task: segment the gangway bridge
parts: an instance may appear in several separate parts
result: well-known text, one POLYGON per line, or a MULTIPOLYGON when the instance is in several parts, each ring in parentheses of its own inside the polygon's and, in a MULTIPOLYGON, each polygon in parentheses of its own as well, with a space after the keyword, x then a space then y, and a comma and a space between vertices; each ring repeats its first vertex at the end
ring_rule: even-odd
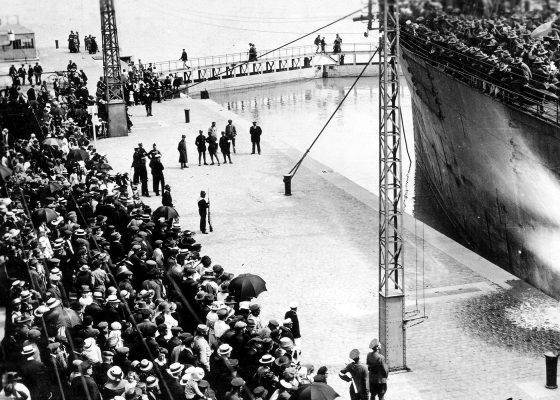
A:
MULTIPOLYGON (((183 82, 188 86, 197 83, 201 83, 197 89, 216 90, 247 86, 252 86, 306 78, 325 77, 357 76, 376 49, 376 45, 372 43, 347 43, 342 46, 340 53, 323 52, 316 52, 316 46, 302 46, 283 48, 272 51, 262 51, 255 61, 248 61, 248 52, 244 52, 202 57, 190 59, 185 63, 180 60, 174 60, 159 62, 142 62, 143 68, 149 68, 163 76, 176 75, 183 78, 183 82), (234 79, 243 77, 245 79, 234 79)), ((371 63, 372 68, 367 68, 364 76, 377 76, 378 68, 372 67, 378 63, 375 57, 371 63)))

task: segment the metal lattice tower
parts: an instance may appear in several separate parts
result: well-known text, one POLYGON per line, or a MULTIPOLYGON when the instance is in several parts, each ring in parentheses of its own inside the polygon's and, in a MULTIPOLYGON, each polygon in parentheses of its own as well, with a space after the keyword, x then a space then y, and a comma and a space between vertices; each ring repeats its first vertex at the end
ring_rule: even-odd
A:
POLYGON ((114 6, 113 0, 100 0, 102 43, 104 78, 106 86, 106 92, 108 127, 109 136, 126 136, 128 133, 128 128, 126 110, 126 105, 124 101, 124 93, 121 78, 121 67, 120 63, 118 39, 114 6))
POLYGON ((118 40, 114 6, 113 0, 100 0, 101 27, 102 37, 102 48, 103 60, 104 78, 107 86, 106 93, 106 100, 109 102, 116 100, 123 101, 123 91, 121 77, 121 71, 118 40))
POLYGON ((388 364, 391 370, 407 369, 406 362, 405 299, 404 271, 403 210, 404 206, 401 153, 401 120, 398 52, 399 46, 399 25, 397 0, 381 0, 379 4, 380 31, 379 94, 380 105, 379 122, 380 157, 379 162, 379 309, 379 339, 388 364))

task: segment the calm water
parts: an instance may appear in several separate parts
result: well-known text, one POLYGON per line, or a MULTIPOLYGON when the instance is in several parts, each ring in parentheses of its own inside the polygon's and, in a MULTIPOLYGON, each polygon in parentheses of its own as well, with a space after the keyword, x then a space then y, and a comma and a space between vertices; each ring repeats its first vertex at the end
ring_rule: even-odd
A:
MULTIPOLYGON (((303 152, 306 150, 352 84, 354 78, 334 78, 282 84, 249 90, 241 90, 220 94, 213 94, 212 99, 248 120, 257 120, 263 129, 263 135, 280 137, 285 142, 303 152)), ((357 84, 311 151, 310 156, 374 193, 378 194, 378 159, 379 155, 378 130, 378 78, 363 78, 357 84)), ((406 183, 406 199, 405 207, 408 212, 413 212, 414 182, 415 171, 412 120, 410 98, 406 84, 403 79, 401 100, 409 159, 403 142, 403 178, 406 183)))

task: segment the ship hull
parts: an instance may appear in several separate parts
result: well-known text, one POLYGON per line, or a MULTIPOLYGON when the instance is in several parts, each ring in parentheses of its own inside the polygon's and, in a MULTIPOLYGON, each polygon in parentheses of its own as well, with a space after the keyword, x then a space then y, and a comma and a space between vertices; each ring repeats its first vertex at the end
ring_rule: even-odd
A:
POLYGON ((416 153, 419 171, 427 182, 436 199, 450 221, 456 234, 462 242, 490 260, 553 297, 560 298, 560 255, 554 247, 560 247, 560 211, 556 212, 560 203, 560 129, 551 123, 507 105, 454 78, 407 50, 402 48, 402 70, 411 91, 416 153))

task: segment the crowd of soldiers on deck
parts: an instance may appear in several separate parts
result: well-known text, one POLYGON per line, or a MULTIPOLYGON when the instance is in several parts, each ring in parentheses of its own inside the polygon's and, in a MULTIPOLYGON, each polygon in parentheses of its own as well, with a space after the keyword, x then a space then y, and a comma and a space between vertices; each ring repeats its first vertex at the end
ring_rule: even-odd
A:
POLYGON ((554 22, 547 35, 533 38, 531 33, 545 21, 542 13, 514 13, 507 16, 488 18, 481 18, 460 14, 459 10, 444 12, 423 9, 414 11, 413 16, 404 16, 401 21, 402 43, 404 47, 420 55, 455 76, 479 87, 488 93, 520 104, 547 101, 558 101, 560 82, 560 22, 554 22))

